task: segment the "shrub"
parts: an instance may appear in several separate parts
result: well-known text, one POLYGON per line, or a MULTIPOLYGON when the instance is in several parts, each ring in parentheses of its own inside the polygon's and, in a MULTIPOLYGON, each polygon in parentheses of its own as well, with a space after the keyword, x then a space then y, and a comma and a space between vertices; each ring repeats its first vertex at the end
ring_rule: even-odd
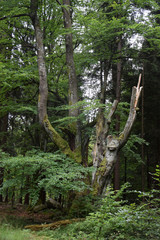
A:
POLYGON ((98 211, 89 214, 85 221, 81 223, 77 223, 67 227, 58 229, 50 233, 51 239, 57 239, 59 240, 64 239, 68 239, 72 240, 76 239, 99 240, 113 240, 117 239, 126 240, 144 240, 151 239, 153 240, 160 239, 160 211, 156 203, 155 207, 152 202, 152 207, 150 207, 150 202, 138 205, 134 204, 128 204, 122 200, 116 200, 121 198, 123 191, 126 187, 126 185, 124 185, 121 190, 116 193, 112 191, 109 192, 102 201, 102 205, 100 206, 98 211))
POLYGON ((65 155, 60 153, 54 153, 56 154, 48 153, 38 152, 35 154, 29 154, 25 156, 12 157, 1 160, 0 165, 4 170, 3 175, 3 185, 0 189, 0 192, 5 196, 6 192, 9 194, 10 200, 14 192, 17 194, 17 198, 24 197, 28 193, 30 194, 31 204, 34 205, 37 203, 39 196, 40 190, 43 189, 51 196, 54 195, 54 197, 61 195, 64 196, 71 190, 79 192, 84 190, 89 187, 83 181, 86 175, 91 171, 90 168, 86 168, 77 163, 73 160, 69 158, 65 155))

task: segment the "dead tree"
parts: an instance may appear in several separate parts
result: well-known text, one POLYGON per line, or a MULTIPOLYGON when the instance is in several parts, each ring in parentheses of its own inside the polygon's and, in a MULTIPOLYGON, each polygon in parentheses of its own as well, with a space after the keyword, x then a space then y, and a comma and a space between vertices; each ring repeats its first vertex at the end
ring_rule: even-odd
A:
POLYGON ((113 170, 116 162, 118 153, 123 146, 124 146, 127 141, 136 117, 137 107, 138 102, 142 88, 140 85, 141 80, 141 76, 140 74, 137 87, 134 86, 132 89, 132 93, 131 97, 130 108, 129 116, 122 133, 118 136, 116 136, 108 135, 112 117, 116 109, 118 104, 117 100, 114 101, 110 111, 107 118, 104 117, 104 113, 101 111, 98 117, 96 129, 96 142, 93 155, 93 164, 95 168, 92 178, 93 192, 97 195, 101 195, 105 193, 106 189, 106 188, 110 183, 112 175, 113 170))

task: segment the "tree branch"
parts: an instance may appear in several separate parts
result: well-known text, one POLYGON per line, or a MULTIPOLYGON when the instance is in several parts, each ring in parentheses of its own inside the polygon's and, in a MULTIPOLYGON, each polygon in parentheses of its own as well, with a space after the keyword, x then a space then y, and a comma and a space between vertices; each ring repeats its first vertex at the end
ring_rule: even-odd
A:
POLYGON ((81 159, 80 149, 77 149, 73 152, 70 148, 68 142, 60 136, 60 135, 52 126, 49 120, 47 115, 46 115, 43 122, 44 127, 46 131, 50 137, 53 142, 57 145, 62 152, 71 158, 75 160, 77 161, 75 162, 81 163, 82 160, 81 159))
POLYGON ((138 82, 137 87, 134 86, 132 89, 132 93, 130 105, 130 111, 129 116, 127 120, 126 124, 123 131, 120 135, 119 137, 120 141, 119 148, 122 148, 126 142, 130 133, 136 117, 136 114, 138 102, 142 88, 141 86, 140 88, 141 78, 141 74, 140 74, 138 82))
POLYGON ((105 119, 105 122, 104 135, 106 139, 108 133, 111 122, 111 120, 117 108, 118 102, 118 100, 114 100, 114 101, 107 117, 107 119, 105 119))
POLYGON ((107 124, 110 124, 111 123, 111 119, 116 110, 118 104, 118 100, 114 100, 114 101, 111 108, 109 113, 108 116, 107 120, 107 124))
POLYGON ((25 16, 31 17, 30 16, 29 14, 16 14, 18 15, 9 16, 5 16, 0 18, 0 22, 2 20, 4 20, 8 18, 13 18, 25 16))
POLYGON ((58 3, 61 7, 62 5, 59 0, 56 0, 57 4, 58 3))

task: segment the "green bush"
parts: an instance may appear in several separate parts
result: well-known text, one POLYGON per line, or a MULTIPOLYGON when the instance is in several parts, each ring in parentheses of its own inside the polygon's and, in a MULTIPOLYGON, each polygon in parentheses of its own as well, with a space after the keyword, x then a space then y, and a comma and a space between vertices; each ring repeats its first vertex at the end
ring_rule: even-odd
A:
POLYGON ((79 192, 89 188, 83 181, 86 175, 91 171, 90 168, 86 168, 77 163, 73 160, 69 158, 65 155, 60 153, 54 153, 56 154, 39 152, 34 153, 32 152, 25 156, 12 157, 4 158, 0 163, 0 167, 4 169, 3 185, 0 189, 0 194, 1 192, 5 198, 6 191, 9 195, 10 200, 14 192, 15 194, 16 192, 17 198, 24 197, 28 192, 32 201, 31 204, 35 205, 38 200, 39 196, 40 190, 43 189, 51 196, 55 197, 61 195, 65 196, 71 190, 79 192))
POLYGON ((160 166, 158 165, 156 165, 156 172, 154 174, 154 179, 155 179, 158 186, 160 186, 160 166))
POLYGON ((150 206, 150 202, 144 203, 139 204, 141 205, 132 204, 128 204, 122 200, 116 200, 121 198, 123 191, 126 187, 126 185, 124 185, 121 190, 117 193, 110 191, 102 201, 102 205, 100 206, 98 211, 89 214, 89 215, 84 222, 77 223, 66 227, 62 227, 54 231, 48 232, 47 233, 50 237, 50 239, 58 239, 56 240, 66 239, 75 240, 73 239, 102 240, 113 240, 117 239, 126 240, 145 240, 150 239, 155 240, 160 239, 160 211, 156 203, 155 207, 152 201, 152 206, 150 206))

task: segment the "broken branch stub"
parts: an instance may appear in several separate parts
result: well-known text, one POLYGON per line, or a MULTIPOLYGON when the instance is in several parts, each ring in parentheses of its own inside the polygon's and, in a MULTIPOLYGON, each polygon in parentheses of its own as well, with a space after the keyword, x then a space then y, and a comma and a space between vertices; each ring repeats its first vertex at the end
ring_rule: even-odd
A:
POLYGON ((130 133, 136 117, 136 115, 138 103, 142 88, 144 88, 141 86, 140 88, 141 80, 141 74, 140 74, 138 82, 137 87, 134 86, 132 89, 132 92, 130 106, 130 110, 128 118, 125 126, 123 131, 120 136, 120 141, 119 148, 122 148, 126 142, 130 133))

